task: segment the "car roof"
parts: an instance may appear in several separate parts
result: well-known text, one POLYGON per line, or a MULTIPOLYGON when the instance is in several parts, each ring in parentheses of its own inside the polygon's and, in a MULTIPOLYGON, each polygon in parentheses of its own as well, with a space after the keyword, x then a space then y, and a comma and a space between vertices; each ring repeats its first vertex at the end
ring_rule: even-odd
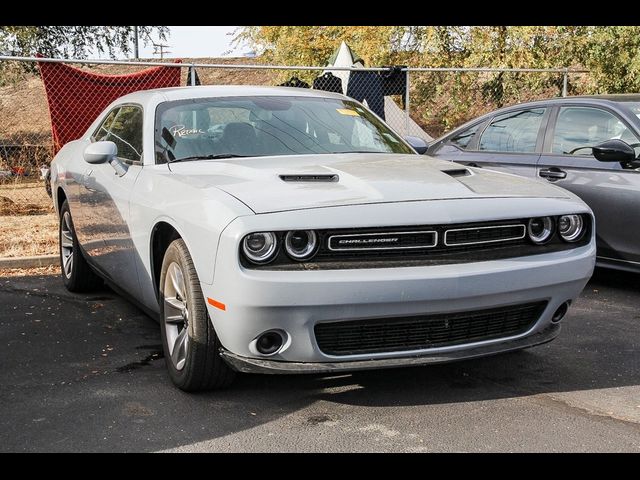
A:
POLYGON ((199 98, 249 96, 284 96, 349 99, 343 95, 335 93, 304 88, 283 87, 240 85, 217 85, 215 86, 192 86, 172 87, 139 91, 128 94, 118 99, 116 103, 123 103, 128 102, 145 104, 151 102, 159 103, 165 101, 169 101, 199 98))
POLYGON ((562 103, 585 103, 586 100, 588 103, 608 105, 615 103, 640 102, 640 94, 605 94, 601 95, 586 95, 576 96, 558 97, 533 101, 511 105, 495 111, 505 110, 525 106, 532 106, 562 103))

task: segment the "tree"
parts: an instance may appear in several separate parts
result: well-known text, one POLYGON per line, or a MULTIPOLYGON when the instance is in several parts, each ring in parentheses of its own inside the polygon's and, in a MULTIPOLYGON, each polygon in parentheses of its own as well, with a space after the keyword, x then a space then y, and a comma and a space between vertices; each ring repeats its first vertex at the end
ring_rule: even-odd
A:
POLYGON ((640 91, 640 26, 609 26, 607 27, 592 27, 588 35, 581 39, 579 43, 574 43, 577 58, 581 64, 589 70, 589 89, 596 93, 628 93, 640 91))
POLYGON ((235 42, 245 42, 257 50, 265 61, 276 64, 295 65, 325 65, 328 59, 341 42, 346 41, 368 66, 377 66, 391 60, 402 44, 402 34, 407 27, 383 26, 246 26, 240 28, 235 37, 235 42))
MULTIPOLYGON (((134 26, 0 26, 0 51, 5 54, 20 56, 31 56, 38 54, 48 57, 65 58, 86 58, 92 50, 102 53, 106 53, 113 59, 118 51, 127 54, 131 51, 134 30, 134 26)), ((157 33, 160 40, 164 40, 168 31, 167 26, 139 26, 138 30, 140 39, 145 44, 149 42, 153 33, 157 33)))

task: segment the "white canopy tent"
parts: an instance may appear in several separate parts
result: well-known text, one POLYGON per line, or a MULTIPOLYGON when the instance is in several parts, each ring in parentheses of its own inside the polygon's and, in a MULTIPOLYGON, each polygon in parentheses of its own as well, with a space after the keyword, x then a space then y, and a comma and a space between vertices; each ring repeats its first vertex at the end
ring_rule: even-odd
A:
MULTIPOLYGON (((397 132, 403 135, 409 135, 421 138, 428 142, 432 141, 433 137, 426 132, 415 122, 410 118, 407 119, 405 112, 389 97, 384 97, 385 120, 388 125, 397 132)), ((328 72, 341 79, 343 92, 346 94, 349 80, 351 72, 346 70, 333 70, 329 67, 341 67, 364 68, 364 63, 362 59, 356 55, 343 40, 340 45, 329 59, 326 70, 324 70, 323 74, 328 72)))

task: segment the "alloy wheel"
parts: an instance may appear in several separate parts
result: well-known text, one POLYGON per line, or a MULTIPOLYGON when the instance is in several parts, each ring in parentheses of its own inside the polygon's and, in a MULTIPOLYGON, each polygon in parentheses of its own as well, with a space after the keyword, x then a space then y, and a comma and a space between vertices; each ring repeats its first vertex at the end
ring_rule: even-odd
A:
POLYGON ((189 320, 189 314, 184 277, 181 267, 173 261, 169 266, 166 274, 163 293, 164 293, 164 319, 167 345, 172 363, 177 370, 182 370, 185 365, 189 344, 188 326, 189 320))
POLYGON ((63 272, 66 278, 70 278, 73 270, 73 254, 74 246, 73 231, 71 225, 71 218, 70 214, 67 210, 63 215, 61 226, 61 234, 60 241, 62 265, 63 272))

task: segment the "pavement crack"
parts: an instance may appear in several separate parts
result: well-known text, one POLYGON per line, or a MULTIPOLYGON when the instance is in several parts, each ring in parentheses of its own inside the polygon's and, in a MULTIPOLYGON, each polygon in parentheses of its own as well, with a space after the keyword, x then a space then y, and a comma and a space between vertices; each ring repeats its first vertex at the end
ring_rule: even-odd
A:
POLYGON ((568 409, 573 410, 587 417, 596 417, 624 423, 626 425, 630 425, 636 427, 640 427, 640 421, 620 416, 619 415, 606 413, 599 410, 592 409, 582 406, 576 405, 567 400, 557 396, 552 393, 541 393, 530 396, 529 398, 544 400, 559 404, 568 409))
POLYGON ((599 410, 591 409, 573 404, 569 401, 558 396, 556 392, 541 392, 521 387, 517 388, 487 376, 482 375, 478 377, 485 382, 489 382, 504 390, 510 391, 514 396, 526 401, 534 402, 539 404, 543 403, 559 405, 568 410, 573 411, 585 417, 596 417, 602 419, 607 419, 615 422, 622 423, 628 426, 639 427, 640 421, 635 420, 613 414, 606 413, 599 410))

